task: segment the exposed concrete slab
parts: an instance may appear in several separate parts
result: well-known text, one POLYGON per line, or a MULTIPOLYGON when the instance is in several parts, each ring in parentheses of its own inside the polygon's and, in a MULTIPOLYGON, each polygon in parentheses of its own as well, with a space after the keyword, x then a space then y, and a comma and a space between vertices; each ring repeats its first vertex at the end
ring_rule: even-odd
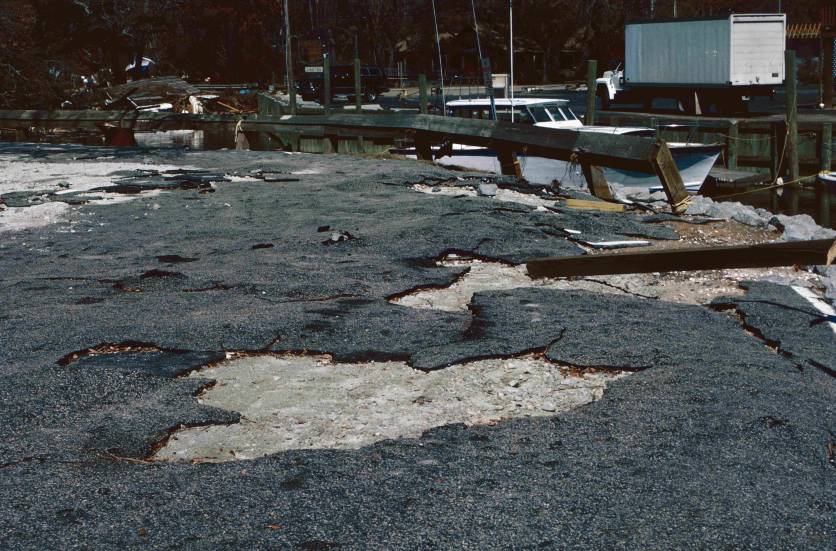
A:
POLYGON ((241 421, 231 425, 188 428, 175 432, 154 457, 161 460, 212 462, 250 459, 286 450, 323 448, 356 449, 382 440, 408 437, 415 438, 431 428, 453 423, 476 424, 495 423, 499 420, 550 415, 580 406, 600 398, 608 382, 623 375, 618 372, 587 372, 573 371, 532 356, 506 360, 487 360, 469 363, 430 373, 423 373, 399 362, 356 364, 338 364, 323 356, 260 356, 232 360, 192 374, 196 378, 211 378, 217 383, 200 395, 201 404, 241 413, 241 421))

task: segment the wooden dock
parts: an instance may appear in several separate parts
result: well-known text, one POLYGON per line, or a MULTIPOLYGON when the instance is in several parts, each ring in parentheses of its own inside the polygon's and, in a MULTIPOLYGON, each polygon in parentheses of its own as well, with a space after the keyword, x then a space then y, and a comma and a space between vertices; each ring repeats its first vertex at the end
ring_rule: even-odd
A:
POLYGON ((611 199, 610 189, 599 167, 618 168, 656 174, 662 183, 674 212, 683 213, 688 196, 666 142, 661 139, 593 133, 518 125, 502 121, 466 119, 407 113, 348 113, 240 116, 236 115, 199 115, 184 113, 159 113, 128 111, 0 111, 0 127, 24 130, 36 127, 51 129, 121 129, 126 131, 193 130, 219 130, 233 133, 243 147, 257 147, 266 143, 277 143, 284 149, 300 151, 302 140, 318 140, 325 152, 338 152, 341 141, 368 141, 392 145, 410 141, 415 144, 418 158, 432 160, 431 145, 444 143, 489 147, 496 151, 504 173, 521 176, 516 154, 522 152, 531 155, 579 163, 586 177, 590 191, 599 198, 611 199))

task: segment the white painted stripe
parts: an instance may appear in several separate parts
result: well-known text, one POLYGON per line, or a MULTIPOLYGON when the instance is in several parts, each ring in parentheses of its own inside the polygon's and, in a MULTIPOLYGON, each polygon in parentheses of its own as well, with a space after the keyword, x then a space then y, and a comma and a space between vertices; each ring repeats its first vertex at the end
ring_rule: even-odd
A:
MULTIPOLYGON (((797 286, 792 286, 792 289, 805 299, 821 313, 829 317, 836 317, 836 311, 834 311, 833 307, 809 289, 805 287, 797 286)), ((832 322, 828 322, 828 324, 836 335, 836 323, 832 322)))
POLYGON ((652 244, 648 241, 640 240, 626 240, 622 241, 606 241, 596 242, 580 241, 583 243, 594 248, 617 248, 638 247, 649 246, 652 244))

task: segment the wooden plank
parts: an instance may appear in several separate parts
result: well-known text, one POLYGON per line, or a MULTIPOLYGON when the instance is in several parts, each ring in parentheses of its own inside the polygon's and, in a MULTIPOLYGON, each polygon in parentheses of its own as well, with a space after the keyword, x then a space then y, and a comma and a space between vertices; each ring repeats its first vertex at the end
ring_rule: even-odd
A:
POLYGON ((530 277, 536 278, 683 271, 803 265, 822 265, 827 263, 828 254, 836 245, 836 238, 810 241, 774 242, 762 244, 645 251, 620 254, 585 255, 531 260, 526 265, 530 277))
POLYGON ((651 161, 662 184, 666 195, 674 213, 679 214, 683 213, 687 207, 689 196, 684 186, 683 181, 670 152, 664 140, 657 140, 655 150, 651 157, 651 161))
POLYGON ((569 208, 580 210, 591 210, 609 212, 624 212, 625 208, 623 204, 600 201, 585 200, 579 199, 567 199, 559 204, 569 208))
POLYGON ((609 200, 613 199, 612 193, 601 167, 593 165, 587 162, 581 161, 581 168, 589 190, 592 195, 601 199, 609 200))

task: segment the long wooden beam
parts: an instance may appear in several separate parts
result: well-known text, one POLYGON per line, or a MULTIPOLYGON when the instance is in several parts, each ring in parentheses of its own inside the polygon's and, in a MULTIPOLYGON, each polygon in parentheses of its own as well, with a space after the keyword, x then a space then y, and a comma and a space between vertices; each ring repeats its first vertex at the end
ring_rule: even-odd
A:
POLYGON ((523 151, 527 154, 569 161, 577 160, 581 157, 592 165, 643 171, 653 173, 652 159, 656 156, 656 139, 593 133, 581 133, 571 130, 549 129, 514 124, 507 122, 407 114, 374 114, 289 115, 264 117, 245 117, 230 115, 204 115, 126 111, 0 111, 0 127, 13 128, 26 128, 34 126, 53 128, 96 128, 108 124, 127 128, 168 130, 173 129, 198 129, 209 126, 242 122, 241 130, 248 132, 274 132, 300 130, 303 136, 309 131, 312 136, 322 136, 322 127, 327 127, 330 133, 339 129, 356 134, 363 130, 391 131, 393 136, 419 131, 432 138, 451 138, 457 143, 523 151))
MULTIPOLYGON (((520 152, 530 155, 578 163, 590 167, 605 167, 654 173, 660 178, 675 212, 682 210, 687 195, 666 143, 658 139, 601 133, 589 133, 572 130, 543 128, 498 121, 397 113, 367 114, 290 115, 246 117, 231 115, 205 115, 127 111, 0 111, 0 127, 25 128, 36 126, 51 128, 96 128, 111 126, 141 130, 203 129, 234 124, 239 131, 275 134, 293 133, 301 137, 321 138, 326 135, 404 138, 417 136, 419 141, 449 141, 460 144, 489 147, 505 154, 520 152)), ((590 188, 603 198, 610 194, 602 177, 590 179, 590 188)))
POLYGON ((739 268, 751 268, 802 265, 825 265, 832 261, 836 251, 836 238, 809 241, 773 242, 763 244, 659 250, 617 254, 585 255, 531 260, 526 265, 530 277, 537 278, 602 275, 739 268))

